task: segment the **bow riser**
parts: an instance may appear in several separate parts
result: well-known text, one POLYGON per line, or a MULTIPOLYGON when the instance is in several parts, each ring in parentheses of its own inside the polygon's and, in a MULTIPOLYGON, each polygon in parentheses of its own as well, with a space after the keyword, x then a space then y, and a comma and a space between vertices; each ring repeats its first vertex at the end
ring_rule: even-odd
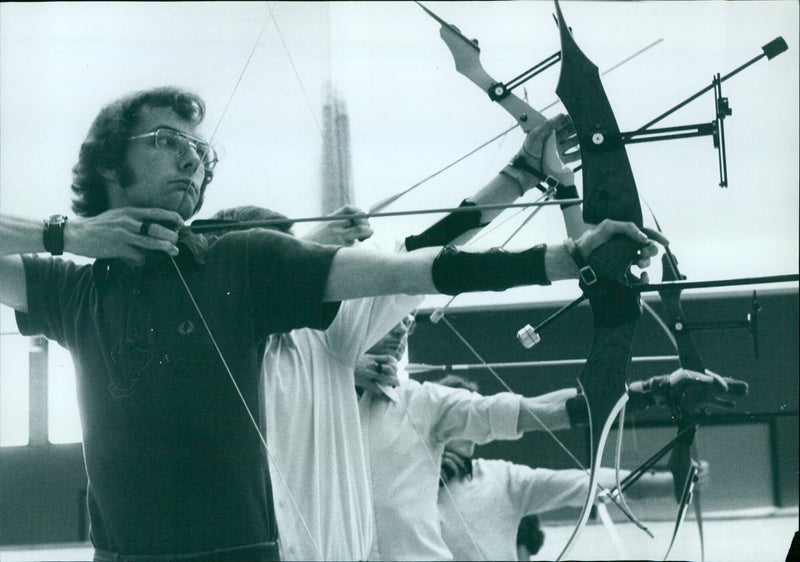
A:
MULTIPOLYGON (((598 70, 575 43, 557 0, 555 0, 561 42, 562 64, 556 92, 567 110, 579 139, 581 151, 584 204, 583 212, 584 222, 596 224, 607 218, 632 222, 642 227, 642 213, 630 163, 619 135, 619 128, 601 82, 598 70)), ((631 355, 631 348, 638 315, 614 326, 604 326, 601 319, 618 298, 629 300, 628 289, 622 285, 609 284, 606 288, 591 292, 589 300, 595 317, 595 337, 589 357, 579 379, 589 409, 590 429, 590 459, 591 465, 589 491, 576 526, 558 558, 565 557, 587 522, 589 510, 594 501, 597 487, 596 470, 600 465, 608 431, 627 400, 627 371, 631 355)), ((631 241, 618 239, 596 250, 602 263, 629 263, 637 248, 631 241)), ((601 278, 614 279, 604 269, 596 272, 601 278)))
POLYGON ((641 228, 643 224, 642 211, 630 163, 624 145, 621 141, 619 128, 601 82, 598 69, 580 50, 566 27, 561 24, 562 52, 562 68, 556 92, 576 127, 581 151, 584 197, 583 217, 586 223, 597 224, 607 218, 615 220, 632 222, 641 228), (597 93, 587 98, 584 94, 585 89, 597 93), (581 84, 581 89, 574 89, 574 84, 581 84), (584 124, 579 130, 577 123, 584 124))

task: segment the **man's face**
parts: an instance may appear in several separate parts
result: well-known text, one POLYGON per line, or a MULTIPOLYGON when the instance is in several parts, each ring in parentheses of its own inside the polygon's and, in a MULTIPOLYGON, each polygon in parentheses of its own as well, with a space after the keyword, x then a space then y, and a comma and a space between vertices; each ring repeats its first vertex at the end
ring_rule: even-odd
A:
MULTIPOLYGON (((198 202, 201 188, 206 172, 193 146, 188 146, 183 154, 156 146, 154 138, 150 136, 129 141, 125 161, 125 165, 131 173, 132 182, 120 191, 120 206, 143 207, 154 207, 176 211, 185 219, 190 218, 198 202)), ((142 135, 161 129, 170 129, 194 138, 198 137, 193 126, 182 119, 170 108, 143 106, 140 112, 138 122, 130 136, 142 135)))
POLYGON ((385 336, 367 352, 375 355, 391 355, 399 360, 403 355, 406 348, 408 335, 411 333, 415 324, 413 315, 409 315, 404 320, 399 323, 385 336))

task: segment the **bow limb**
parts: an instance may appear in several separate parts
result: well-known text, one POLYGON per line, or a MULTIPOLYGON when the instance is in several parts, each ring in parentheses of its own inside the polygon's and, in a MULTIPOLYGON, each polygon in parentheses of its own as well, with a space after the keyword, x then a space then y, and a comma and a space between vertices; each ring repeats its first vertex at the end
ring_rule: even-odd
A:
POLYGON ((420 7, 441 25, 440 35, 450 50, 455 62, 456 70, 474 83, 511 114, 522 129, 527 133, 546 121, 545 117, 490 76, 484 69, 480 60, 480 48, 475 40, 471 40, 464 36, 458 28, 444 20, 420 3, 416 2, 420 7))
MULTIPOLYGON (((669 546, 663 558, 668 557, 684 518, 689 503, 693 502, 700 539, 701 559, 704 559, 704 535, 699 493, 694 488, 697 469, 694 462, 698 457, 694 441, 698 420, 693 411, 686 411, 678 404, 674 412, 678 428, 679 438, 672 452, 669 462, 670 469, 673 475, 676 500, 679 504, 678 513, 669 546)), ((705 366, 690 332, 684 329, 685 319, 680 300, 681 289, 659 290, 659 295, 667 317, 668 323, 679 358, 681 367, 701 373, 705 373, 705 366)), ((677 259, 667 247, 662 257, 663 281, 668 282, 686 279, 678 270, 677 259)))
MULTIPOLYGON (((518 97, 507 91, 503 93, 495 90, 500 84, 485 71, 480 60, 480 49, 476 41, 471 40, 462 34, 458 28, 443 19, 420 3, 416 2, 423 10, 441 25, 440 35, 450 50, 455 62, 456 70, 474 83, 509 112, 525 132, 529 132, 541 124, 547 122, 546 118, 518 97)), ((569 207, 563 207, 568 233, 578 235, 583 232, 583 223, 578 215, 580 206, 576 205, 569 207)), ((446 325, 470 350, 482 364, 488 365, 481 356, 443 315, 443 309, 437 310, 431 318, 435 322, 443 318, 446 325)), ((542 427, 575 462, 580 468, 585 469, 576 456, 570 452, 551 430, 542 423, 542 427)), ((493 369, 489 368, 490 372, 508 391, 512 391, 510 387, 493 369)))
MULTIPOLYGON (((606 219, 632 222, 642 227, 642 212, 629 160, 619 134, 619 128, 599 77, 598 69, 577 46, 565 21, 559 3, 555 0, 561 42, 562 64, 556 93, 566 108, 575 128, 581 150, 584 200, 583 221, 594 225, 606 219)), ((590 475, 589 490, 576 526, 558 558, 566 556, 586 523, 597 491, 597 472, 611 427, 627 401, 627 371, 631 355, 631 346, 640 310, 636 313, 640 298, 628 287, 614 281, 598 281, 588 294, 595 321, 595 334, 588 360, 578 380, 589 411, 590 457, 590 475), (608 322, 608 312, 621 302, 626 303, 631 313, 618 321, 608 322)), ((629 262, 636 249, 632 241, 616 238, 595 251, 600 261, 610 263, 629 262)))
MULTIPOLYGON (((450 50, 455 62, 457 71, 468 78, 508 111, 515 119, 524 131, 529 132, 542 123, 546 122, 545 118, 526 103, 512 94, 505 86, 494 79, 483 69, 480 60, 480 50, 476 41, 469 40, 456 28, 417 2, 425 11, 441 25, 440 35, 450 50)), ((586 225, 580 214, 580 205, 562 205, 562 210, 568 235, 573 238, 580 236, 586 229, 586 225)), ((594 472, 586 469, 583 465, 545 425, 541 424, 543 428, 576 463, 580 467, 590 474, 590 488, 595 489, 597 484, 594 472)), ((640 528, 647 530, 630 512, 623 503, 615 501, 622 511, 640 528)), ((446 325, 457 335, 480 361, 484 361, 450 323, 445 320, 446 325)), ((430 318, 435 322, 443 317, 443 310, 439 309, 430 318)), ((594 496, 592 492, 584 509, 587 517, 594 496)), ((502 378, 490 369, 493 375, 510 391, 512 391, 502 378)), ((614 407, 617 412, 621 410, 625 400, 621 400, 614 407)), ((607 428, 601 428, 602 434, 607 437, 610 423, 607 428)), ((641 226, 641 211, 637 223, 641 226)), ((555 138, 548 141, 555 143, 555 138)))

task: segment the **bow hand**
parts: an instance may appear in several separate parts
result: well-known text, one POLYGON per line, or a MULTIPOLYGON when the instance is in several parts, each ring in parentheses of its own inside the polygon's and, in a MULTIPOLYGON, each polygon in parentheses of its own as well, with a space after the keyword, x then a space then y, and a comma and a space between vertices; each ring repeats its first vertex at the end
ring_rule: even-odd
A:
MULTIPOLYGON (((631 285, 629 269, 634 262, 640 268, 649 267, 651 258, 658 254, 657 242, 665 246, 669 242, 662 234, 648 230, 647 234, 633 223, 605 219, 601 223, 586 230, 575 242, 575 249, 570 252, 579 269, 589 265, 596 279, 615 281, 622 284, 631 285)), ((584 284, 591 285, 591 280, 582 274, 581 279, 584 284)))
POLYGON ((644 407, 665 405, 683 417, 697 417, 706 408, 729 410, 736 406, 732 396, 747 396, 749 388, 747 383, 740 380, 721 376, 708 370, 704 373, 680 368, 672 373, 653 377, 647 380, 634 382, 630 384, 631 403, 644 407))
MULTIPOLYGON (((562 114, 546 121, 528 133, 521 148, 501 173, 510 176, 520 184, 522 194, 532 188, 544 183, 550 188, 559 188, 565 186, 574 186, 574 172, 564 164, 565 152, 570 145, 568 140, 561 147, 558 142, 559 131, 564 135, 575 134, 568 116, 562 114)), ((574 189, 567 197, 571 198, 577 197, 577 193, 574 189)))
POLYGON ((565 185, 574 185, 574 172, 564 164, 580 160, 577 137, 573 124, 568 115, 559 114, 538 126, 527 135, 518 156, 524 156, 530 165, 546 174, 557 178, 565 185), (558 176, 566 173, 566 177, 562 180, 558 176))

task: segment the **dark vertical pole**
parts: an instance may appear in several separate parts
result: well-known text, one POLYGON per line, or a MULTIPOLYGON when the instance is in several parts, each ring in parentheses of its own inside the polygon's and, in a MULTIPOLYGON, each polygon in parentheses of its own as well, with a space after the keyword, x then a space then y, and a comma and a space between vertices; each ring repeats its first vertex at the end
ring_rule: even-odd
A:
POLYGON ((772 483, 773 505, 777 507, 782 507, 780 474, 779 465, 780 460, 779 456, 780 454, 779 449, 777 419, 771 416, 768 423, 768 434, 772 476, 772 483))

